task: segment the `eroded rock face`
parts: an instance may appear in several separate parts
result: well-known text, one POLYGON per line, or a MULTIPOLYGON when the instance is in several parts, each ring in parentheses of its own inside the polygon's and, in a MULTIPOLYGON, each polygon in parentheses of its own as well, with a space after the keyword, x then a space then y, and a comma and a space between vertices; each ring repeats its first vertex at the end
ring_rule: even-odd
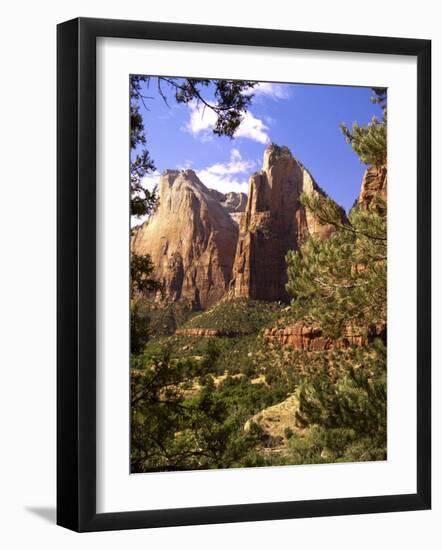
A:
POLYGON ((371 166, 365 171, 362 182, 360 194, 357 201, 358 206, 367 209, 376 195, 387 201, 387 166, 371 166))
POLYGON ((230 192, 224 195, 224 200, 220 203, 227 211, 238 224, 241 218, 241 214, 245 211, 247 204, 247 196, 245 193, 235 192, 230 192))
POLYGON ((253 174, 250 179, 247 206, 241 218, 239 236, 230 288, 230 296, 273 301, 289 299, 284 286, 287 282, 285 257, 288 250, 298 250, 307 237, 313 233, 323 239, 327 238, 335 231, 331 225, 322 225, 300 204, 301 193, 326 195, 316 183, 309 172, 294 158, 287 147, 280 147, 273 144, 266 148, 264 155, 263 169, 258 173, 253 174))
POLYGON ((386 325, 381 323, 366 334, 349 324, 344 327, 340 336, 334 339, 326 336, 318 325, 310 326, 300 322, 283 328, 271 328, 265 330, 264 337, 267 341, 275 342, 282 346, 285 346, 296 350, 311 351, 323 351, 337 349, 345 349, 351 347, 360 347, 368 345, 369 342, 378 337, 386 341, 386 325))
POLYGON ((242 213, 245 211, 247 203, 247 194, 240 192, 229 192, 225 194, 213 189, 209 189, 210 195, 218 201, 221 205, 230 215, 233 220, 239 225, 241 218, 242 213))
POLYGON ((169 170, 161 176, 159 187, 159 205, 148 221, 135 230, 131 246, 134 253, 139 255, 150 254, 154 266, 156 278, 163 282, 166 298, 173 301, 183 299, 188 301, 194 309, 204 309, 219 301, 225 294, 230 281, 238 236, 238 227, 221 203, 226 200, 224 195, 208 189, 198 178, 192 170, 178 171, 169 170))
POLYGON ((263 432, 261 438, 267 446, 267 451, 282 451, 286 445, 286 430, 289 429, 292 433, 303 434, 305 430, 297 427, 295 421, 295 416, 299 409, 299 401, 296 395, 292 394, 283 401, 277 404, 266 408, 258 412, 245 423, 244 427, 244 431, 249 432, 253 424, 257 424, 263 432))

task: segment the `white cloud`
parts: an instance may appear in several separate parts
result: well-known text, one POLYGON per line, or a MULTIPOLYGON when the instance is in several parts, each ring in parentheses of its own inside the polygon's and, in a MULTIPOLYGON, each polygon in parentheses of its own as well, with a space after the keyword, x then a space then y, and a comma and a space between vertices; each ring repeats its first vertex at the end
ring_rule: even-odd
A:
POLYGON ((226 193, 231 191, 248 193, 248 177, 255 165, 254 161, 247 160, 243 159, 239 149, 233 148, 230 154, 230 160, 226 163, 217 163, 196 172, 200 180, 208 187, 226 193), (242 177, 238 176, 243 173, 242 177))
POLYGON ((157 170, 155 170, 155 171, 144 176, 141 181, 142 186, 146 189, 150 191, 153 191, 154 187, 158 185, 161 173, 157 170))
POLYGON ((217 117, 215 112, 209 108, 199 105, 195 102, 189 103, 190 117, 184 129, 196 137, 198 135, 204 141, 208 141, 212 136, 212 129, 216 123, 217 117))
POLYGON ((231 161, 240 161, 242 160, 242 156, 239 150, 235 148, 234 147, 231 151, 231 153, 230 158, 231 156, 231 161))
POLYGON ((255 163, 254 161, 244 160, 241 155, 238 149, 233 148, 230 154, 230 158, 229 162, 223 164, 219 163, 212 165, 206 169, 213 174, 224 175, 231 174, 235 174, 248 172, 254 167, 255 163))
MULTIPOLYGON (((200 170, 194 170, 198 177, 208 188, 217 190, 223 193, 227 193, 232 191, 247 193, 249 176, 260 162, 255 161, 243 158, 240 152, 237 148, 232 148, 230 152, 230 159, 225 163, 216 163, 200 170)), ((161 175, 159 170, 145 176, 142 181, 143 187, 151 191, 157 186, 161 175)), ((139 225, 148 219, 148 215, 141 218, 132 217, 131 222, 132 227, 139 225)), ((185 161, 184 166, 177 169, 187 169, 192 161, 185 161)))
MULTIPOLYGON (((190 112, 189 120, 183 129, 198 137, 204 141, 210 141, 213 137, 212 130, 216 123, 217 117, 215 112, 209 108, 199 105, 195 102, 189 104, 190 112)), ((266 144, 271 141, 266 131, 270 128, 261 120, 254 117, 249 110, 244 115, 241 123, 234 136, 236 138, 240 137, 247 138, 266 144)))
POLYGON ((179 170, 186 170, 191 168, 193 164, 193 161, 191 160, 185 160, 183 164, 178 165, 177 168, 179 170))
POLYGON ((291 96, 292 90, 293 85, 281 84, 275 83, 259 82, 253 89, 253 93, 257 96, 265 96, 270 97, 276 100, 283 99, 287 99, 291 96))
POLYGON ((242 121, 240 125, 235 134, 235 137, 239 137, 248 138, 259 142, 265 144, 270 142, 269 136, 266 131, 270 128, 261 120, 256 118, 249 111, 246 112, 242 121))
POLYGON ((247 179, 240 179, 230 175, 222 175, 212 172, 208 169, 204 169, 196 172, 197 176, 208 188, 217 190, 223 193, 227 193, 233 191, 247 193, 248 189, 248 183, 247 179))
MULTIPOLYGON (((160 175, 159 171, 155 170, 155 171, 146 175, 142 178, 141 183, 142 187, 152 192, 159 183, 160 175)), ((149 215, 144 215, 139 217, 131 216, 131 229, 143 223, 148 219, 149 215)))

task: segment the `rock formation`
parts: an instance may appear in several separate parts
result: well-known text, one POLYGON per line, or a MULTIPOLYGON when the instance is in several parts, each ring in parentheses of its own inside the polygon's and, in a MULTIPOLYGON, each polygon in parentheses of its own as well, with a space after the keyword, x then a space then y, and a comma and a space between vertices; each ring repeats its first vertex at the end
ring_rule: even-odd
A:
POLYGON ((239 224, 241 217, 243 211, 244 213, 247 203, 247 194, 240 192, 229 192, 225 194, 213 189, 209 189, 208 191, 213 198, 218 201, 229 214, 236 223, 239 224))
POLYGON ((365 346, 376 338, 380 338, 386 342, 386 325, 382 323, 365 333, 349 324, 343 327, 341 335, 337 338, 331 338, 326 336, 318 325, 312 326, 299 322, 292 325, 281 328, 270 328, 265 330, 264 337, 268 342, 275 342, 282 346, 285 346, 296 350, 313 351, 323 351, 337 349, 345 349, 351 347, 358 347, 365 346))
POLYGON ((325 195, 302 164, 294 158, 288 148, 272 145, 266 147, 262 172, 251 175, 248 194, 231 192, 226 194, 206 187, 192 170, 168 170, 161 177, 159 185, 159 205, 148 221, 136 229, 132 238, 132 251, 138 255, 149 254, 152 259, 156 278, 163 284, 165 297, 173 302, 182 299, 188 301, 194 309, 206 309, 228 295, 229 299, 242 297, 271 301, 287 300, 285 255, 289 249, 298 250, 308 236, 314 234, 327 239, 335 229, 329 225, 322 225, 300 204, 301 193, 325 195))
POLYGON ((249 432, 253 424, 257 425, 262 429, 261 440, 265 448, 264 452, 282 453, 286 450, 287 442, 287 429, 291 434, 303 435, 306 430, 296 426, 295 417, 299 410, 299 401, 296 395, 292 394, 281 402, 261 410, 244 423, 244 431, 249 432))
POLYGON ((315 234, 322 238, 328 238, 335 229, 329 225, 322 225, 300 204, 301 193, 325 195, 307 170, 292 155, 287 147, 280 147, 273 144, 266 148, 264 155, 263 170, 250 176, 249 191, 246 209, 241 218, 239 237, 229 294, 232 298, 245 297, 255 299, 275 301, 288 299, 285 287, 287 281, 285 257, 288 250, 298 250, 308 235, 315 234))
POLYGON ((227 211, 235 222, 239 225, 242 215, 246 208, 247 204, 247 196, 245 193, 229 192, 224 196, 224 200, 220 203, 227 211))
MULTIPOLYGON (((325 335, 319 325, 309 325, 299 322, 283 327, 268 328, 264 331, 264 338, 269 342, 274 342, 280 345, 297 350, 312 351, 322 351, 365 346, 378 337, 386 344, 387 338, 387 327, 385 323, 381 322, 365 331, 360 330, 348 323, 343 327, 340 335, 336 338, 331 338, 325 335)), ((354 205, 367 209, 377 195, 387 201, 387 166, 370 166, 365 172, 362 180, 360 193, 354 205)))
POLYGON ((380 196, 383 200, 387 200, 387 166, 371 166, 365 171, 362 182, 360 194, 357 200, 357 205, 363 208, 367 209, 375 196, 380 196))
POLYGON ((207 188, 198 178, 192 170, 178 171, 169 170, 162 174, 159 185, 159 203, 156 210, 145 223, 135 230, 132 240, 132 251, 137 255, 149 254, 152 259, 156 278, 163 283, 166 298, 173 301, 181 299, 188 301, 194 309, 205 309, 220 300, 225 294, 230 281, 238 236, 238 227, 229 214, 229 208, 222 206, 221 202, 228 202, 227 196, 207 188))

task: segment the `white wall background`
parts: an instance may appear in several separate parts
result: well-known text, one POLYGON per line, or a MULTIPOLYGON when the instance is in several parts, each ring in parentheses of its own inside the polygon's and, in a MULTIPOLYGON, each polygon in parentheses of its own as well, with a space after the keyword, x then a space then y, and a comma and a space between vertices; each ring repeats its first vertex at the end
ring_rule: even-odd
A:
POLYGON ((432 512, 421 512, 239 524, 77 535, 55 526, 55 200, 55 23, 79 16, 101 17, 260 27, 329 32, 432 38, 433 42, 433 206, 434 218, 433 249, 434 281, 442 279, 440 246, 441 220, 437 218, 442 198, 440 183, 442 179, 441 149, 442 46, 440 2, 430 0, 393 2, 372 5, 352 0, 316 0, 300 3, 282 0, 276 4, 230 0, 198 0, 158 2, 109 0, 52 2, 41 0, 7 2, 2 6, 0 114, 1 163, 0 192, 0 280, 0 356, 1 374, 0 395, 1 443, 0 464, 0 545, 9 549, 33 547, 50 549, 95 548, 97 544, 112 548, 130 547, 171 548, 265 548, 298 547, 342 549, 417 548, 435 549, 440 547, 442 512, 441 470, 442 458, 440 345, 442 294, 439 286, 434 285, 433 360, 434 465, 433 476, 434 497, 432 512))

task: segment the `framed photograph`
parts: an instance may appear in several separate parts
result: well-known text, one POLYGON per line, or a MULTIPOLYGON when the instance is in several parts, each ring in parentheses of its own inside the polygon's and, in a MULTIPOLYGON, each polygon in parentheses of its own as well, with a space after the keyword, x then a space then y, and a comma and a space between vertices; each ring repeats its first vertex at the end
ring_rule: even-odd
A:
POLYGON ((57 523, 78 532, 430 509, 431 504, 430 233, 430 88, 431 44, 429 40, 81 18, 58 25, 58 422, 57 523))

